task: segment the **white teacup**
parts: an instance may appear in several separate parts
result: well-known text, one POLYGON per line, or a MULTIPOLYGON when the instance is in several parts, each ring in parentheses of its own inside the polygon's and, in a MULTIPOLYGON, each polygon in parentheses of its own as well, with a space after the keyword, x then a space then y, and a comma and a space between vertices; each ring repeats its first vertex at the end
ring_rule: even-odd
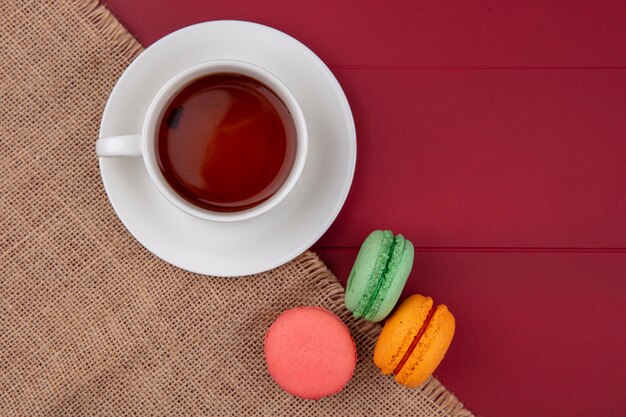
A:
POLYGON ((294 188, 303 170, 307 156, 308 138, 306 123, 303 113, 296 99, 288 88, 275 76, 268 71, 254 64, 237 60, 212 60, 197 64, 179 73, 169 80, 158 92, 152 101, 145 116, 141 133, 102 138, 96 140, 96 152, 99 157, 142 157, 148 173, 153 183, 166 199, 176 207, 184 212, 201 219, 219 222, 234 222, 252 218, 267 212, 279 204, 294 188), (159 124, 168 105, 183 88, 198 78, 217 73, 227 73, 244 75, 259 81, 271 89, 283 102, 292 116, 296 132, 296 148, 292 168, 280 188, 270 198, 255 206, 241 211, 229 212, 212 211, 192 204, 179 195, 169 184, 162 174, 157 161, 157 144, 159 124))

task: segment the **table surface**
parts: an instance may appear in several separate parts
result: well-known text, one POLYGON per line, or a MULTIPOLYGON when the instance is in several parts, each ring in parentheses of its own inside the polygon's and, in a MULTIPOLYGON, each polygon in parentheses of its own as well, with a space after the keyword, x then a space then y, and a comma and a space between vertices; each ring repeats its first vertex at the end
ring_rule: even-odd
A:
POLYGON ((626 410, 626 64, 626 2, 589 0, 544 1, 365 1, 317 2, 286 0, 207 1, 107 0, 106 4, 145 47, 178 28, 202 21, 225 19, 249 20, 275 27, 304 42, 327 63, 343 87, 354 112, 359 150, 354 185, 339 218, 314 248, 344 284, 362 239, 374 228, 389 228, 410 238, 416 246, 416 261, 404 295, 418 291, 448 305, 457 317, 457 333, 448 354, 435 375, 477 414, 486 416, 569 415, 620 415, 626 410))

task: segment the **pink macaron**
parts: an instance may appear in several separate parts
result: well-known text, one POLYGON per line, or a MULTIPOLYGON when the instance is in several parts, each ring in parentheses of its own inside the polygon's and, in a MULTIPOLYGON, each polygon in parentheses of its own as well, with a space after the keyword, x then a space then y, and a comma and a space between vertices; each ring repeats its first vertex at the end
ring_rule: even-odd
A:
POLYGON ((269 374, 280 387, 290 394, 306 399, 318 399, 340 392, 353 375, 357 358, 356 347, 348 329, 341 319, 328 310, 321 307, 306 306, 285 311, 276 319, 267 332, 265 338, 264 351, 269 374))

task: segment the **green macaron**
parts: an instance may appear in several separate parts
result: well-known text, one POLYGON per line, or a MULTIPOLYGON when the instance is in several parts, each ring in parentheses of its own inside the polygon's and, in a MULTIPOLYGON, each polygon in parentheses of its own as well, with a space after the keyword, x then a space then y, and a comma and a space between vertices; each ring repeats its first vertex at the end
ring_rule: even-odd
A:
POLYGON ((394 308, 400 296, 413 265, 414 253, 414 248, 412 243, 401 235, 394 236, 390 230, 376 230, 369 235, 362 245, 348 279, 345 297, 345 304, 355 317, 362 317, 369 321, 376 322, 383 320, 394 308))

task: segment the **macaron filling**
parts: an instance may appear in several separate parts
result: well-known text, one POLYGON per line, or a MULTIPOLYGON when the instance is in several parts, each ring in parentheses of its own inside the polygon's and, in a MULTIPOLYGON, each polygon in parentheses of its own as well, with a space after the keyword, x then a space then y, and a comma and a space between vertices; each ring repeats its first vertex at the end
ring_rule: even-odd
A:
POLYGON ((406 244, 406 239, 400 234, 395 236, 390 251, 391 254, 386 265, 381 278, 378 281, 375 290, 372 294, 365 309, 364 314, 367 318, 372 318, 377 314, 381 304, 387 293, 395 277, 399 265, 403 256, 406 244))
POLYGON ((399 373, 412 354, 425 332, 432 319, 436 309, 434 303, 429 311, 427 316, 415 337, 407 350, 401 360, 396 367, 393 372, 394 375, 399 373))
POLYGON ((367 287, 353 312, 354 317, 363 317, 366 313, 371 300, 374 298, 378 291, 385 273, 388 267, 393 247, 396 241, 391 231, 385 229, 382 240, 375 264, 368 281, 367 287))

